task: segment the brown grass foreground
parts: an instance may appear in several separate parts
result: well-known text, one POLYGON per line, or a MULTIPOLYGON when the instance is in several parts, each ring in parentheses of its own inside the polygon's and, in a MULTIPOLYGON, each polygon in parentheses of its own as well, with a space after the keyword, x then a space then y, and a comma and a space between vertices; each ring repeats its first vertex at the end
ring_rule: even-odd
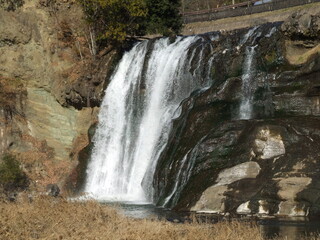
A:
POLYGON ((115 240, 122 239, 142 239, 146 240, 159 239, 163 240, 178 239, 199 239, 203 240, 208 239, 231 240, 262 240, 258 227, 252 224, 235 222, 230 223, 204 224, 190 223, 192 224, 176 224, 164 221, 131 219, 118 214, 115 209, 105 206, 93 201, 81 202, 71 202, 64 199, 55 199, 47 197, 39 197, 30 203, 28 200, 21 201, 17 203, 8 203, 4 202, 0 203, 0 239, 8 239, 12 240, 19 239, 103 239, 111 239, 115 240))

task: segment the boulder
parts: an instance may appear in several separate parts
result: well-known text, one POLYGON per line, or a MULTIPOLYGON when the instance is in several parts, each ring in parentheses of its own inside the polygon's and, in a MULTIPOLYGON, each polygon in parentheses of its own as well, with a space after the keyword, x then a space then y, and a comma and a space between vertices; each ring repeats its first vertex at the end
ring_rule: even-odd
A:
POLYGON ((314 8, 316 9, 310 9, 294 13, 285 21, 281 28, 285 35, 293 39, 320 39, 320 13, 319 8, 314 8))
MULTIPOLYGON (((244 179, 256 178, 259 173, 261 169, 258 163, 254 162, 248 162, 237 165, 231 168, 226 169, 220 172, 216 181, 217 183, 205 190, 199 200, 191 209, 191 211, 203 212, 220 213, 225 212, 225 202, 224 204, 226 198, 225 194, 228 190, 228 185, 238 181, 244 179)), ((239 211, 244 211, 245 207, 243 206, 239 211)))

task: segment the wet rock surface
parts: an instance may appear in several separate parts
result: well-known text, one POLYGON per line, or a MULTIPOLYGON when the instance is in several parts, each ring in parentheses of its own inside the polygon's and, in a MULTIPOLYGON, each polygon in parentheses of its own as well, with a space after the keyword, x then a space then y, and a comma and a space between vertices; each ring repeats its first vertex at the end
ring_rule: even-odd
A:
POLYGON ((311 13, 302 12, 290 17, 285 23, 262 25, 249 34, 250 30, 242 30, 221 34, 211 43, 214 47, 211 53, 215 56, 211 71, 214 82, 211 88, 194 94, 183 102, 181 116, 174 120, 173 128, 168 145, 161 156, 156 169, 154 180, 155 194, 158 204, 180 210, 186 210, 240 214, 260 214, 300 216, 313 215, 319 212, 319 195, 320 147, 319 143, 320 137, 320 63, 318 30, 319 10, 311 13), (244 98, 243 87, 245 76, 243 65, 248 57, 248 48, 256 48, 251 64, 253 68, 251 73, 252 111, 250 119, 241 119, 239 110, 244 98), (180 182, 172 195, 175 181, 180 182), (176 176, 177 172, 183 173, 180 178, 176 176), (244 171, 243 166, 247 166, 249 171, 244 171), (186 165, 184 158, 188 159, 186 165))

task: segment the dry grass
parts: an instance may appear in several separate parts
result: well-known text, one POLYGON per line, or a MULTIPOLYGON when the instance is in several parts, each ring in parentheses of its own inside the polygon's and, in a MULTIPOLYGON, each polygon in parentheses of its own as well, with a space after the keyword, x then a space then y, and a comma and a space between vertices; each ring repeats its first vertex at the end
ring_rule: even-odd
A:
POLYGON ((143 239, 147 240, 158 239, 164 240, 175 239, 196 239, 243 240, 262 240, 258 227, 253 224, 236 222, 230 223, 206 224, 177 224, 161 221, 131 219, 117 214, 116 210, 93 201, 83 202, 72 202, 61 199, 55 199, 42 196, 30 202, 26 199, 16 203, 0 203, 0 239, 9 239, 11 240, 20 239, 111 239, 115 240, 122 239, 143 239))

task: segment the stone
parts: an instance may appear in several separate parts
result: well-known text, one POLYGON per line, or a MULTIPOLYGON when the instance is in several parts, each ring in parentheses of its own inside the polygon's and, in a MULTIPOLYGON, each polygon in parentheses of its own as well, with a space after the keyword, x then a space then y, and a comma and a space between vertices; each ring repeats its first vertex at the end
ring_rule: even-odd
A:
MULTIPOLYGON (((261 169, 257 162, 246 162, 224 170, 220 172, 216 181, 216 184, 206 189, 202 194, 200 198, 195 205, 191 207, 191 211, 203 212, 212 213, 221 213, 225 211, 225 202, 226 196, 224 195, 228 190, 228 185, 237 181, 244 179, 251 178, 255 178, 259 173, 261 169)), ((242 210, 243 208, 238 209, 242 210)))
POLYGON ((32 136, 42 140, 46 140, 48 146, 53 148, 55 152, 55 157, 60 160, 68 158, 70 149, 72 148, 73 141, 77 135, 77 126, 76 126, 78 114, 77 110, 70 108, 65 108, 61 106, 51 94, 43 89, 33 88, 28 88, 28 98, 26 106, 26 117, 28 121, 29 133, 32 136))
POLYGON ((10 202, 15 202, 17 200, 18 194, 17 192, 12 192, 8 193, 7 197, 10 202))
MULTIPOLYGON (((81 89, 82 98, 87 98, 89 91, 91 100, 98 106, 106 84, 106 74, 99 75, 93 79, 101 79, 97 88, 93 83, 89 86, 80 80, 80 76, 90 75, 89 70, 84 67, 84 62, 88 63, 91 61, 81 61, 81 58, 91 57, 87 44, 84 40, 84 31, 87 27, 84 22, 72 20, 81 18, 83 13, 80 5, 61 2, 56 6, 54 19, 49 9, 44 7, 37 1, 24 1, 24 5, 16 11, 9 12, 0 10, 0 83, 0 154, 10 151, 17 155, 32 182, 35 189, 41 191, 49 182, 56 182, 63 185, 70 173, 77 163, 77 153, 81 150, 77 140, 80 138, 85 139, 88 129, 96 119, 97 113, 96 108, 87 107, 87 102, 82 103, 81 110, 77 110, 66 103, 66 97, 70 91, 74 90, 76 85, 81 89), (7 99, 9 105, 2 100, 7 99), (63 39, 65 33, 69 36, 63 39), (82 56, 78 56, 80 49, 82 56)), ((102 72, 108 72, 111 68, 104 65, 102 72)), ((88 142, 83 142, 80 147, 85 147, 88 142)), ((95 64, 102 63, 97 60, 95 64)), ((71 97, 70 101, 76 100, 71 97)))
POLYGON ((286 35, 292 38, 297 38, 301 37, 310 38, 319 38, 320 26, 320 12, 318 8, 312 8, 314 9, 303 10, 299 12, 292 14, 285 22, 282 26, 281 29, 285 34, 286 35))
POLYGON ((236 212, 239 214, 250 214, 251 212, 251 208, 250 210, 249 205, 250 201, 246 201, 248 202, 243 203, 237 208, 236 212))
POLYGON ((214 186, 210 187, 205 191, 203 192, 201 197, 198 201, 190 210, 202 213, 223 213, 225 210, 225 206, 224 202, 226 197, 225 198, 224 193, 228 190, 228 186, 223 186, 219 185, 221 186, 214 186))
MULTIPOLYGON (((172 121, 172 132, 168 133, 168 142, 160 157, 154 176, 155 200, 167 197, 180 166, 181 160, 188 152, 192 152, 194 164, 188 171, 188 176, 175 206, 169 206, 179 210, 186 210, 253 214, 307 215, 310 207, 314 213, 319 212, 319 188, 320 110, 319 5, 290 17, 285 23, 269 23, 259 27, 260 34, 257 38, 256 76, 253 86, 253 119, 243 120, 238 119, 239 102, 242 94, 241 89, 242 64, 245 58, 246 45, 240 46, 239 42, 249 29, 240 29, 230 32, 218 33, 210 50, 201 52, 203 59, 210 59, 213 55, 212 68, 204 71, 204 79, 208 76, 214 80, 208 89, 191 94, 181 105, 181 115, 172 121)), ((0 12, 0 75, 12 80, 20 80, 24 88, 19 91, 6 91, 15 95, 15 101, 10 100, 9 108, 0 106, 0 152, 11 151, 21 158, 22 168, 27 170, 35 189, 42 189, 51 181, 63 186, 78 163, 79 152, 89 146, 88 129, 96 121, 97 109, 101 102, 108 82, 108 77, 115 65, 118 53, 109 48, 98 54, 93 63, 88 63, 86 57, 91 57, 84 34, 88 27, 71 20, 81 18, 82 12, 77 4, 65 6, 63 1, 57 7, 55 19, 45 7, 38 7, 38 1, 25 1, 24 7, 15 12, 0 12), (56 19, 66 22, 62 30, 56 19), (60 38, 66 30, 69 38, 60 38)), ((1 90, 0 97, 6 97, 1 90)))
POLYGON ((269 213, 268 207, 265 205, 267 205, 266 202, 267 201, 261 200, 258 201, 259 205, 259 209, 258 214, 264 215, 268 215, 269 213))
POLYGON ((257 137, 255 141, 255 151, 258 156, 262 159, 268 159, 280 156, 285 154, 285 147, 280 134, 276 133, 272 133, 271 129, 266 128, 268 129, 261 129, 257 135, 257 137))
POLYGON ((279 204, 279 210, 277 213, 278 215, 301 216, 307 216, 308 214, 308 208, 304 206, 305 207, 301 207, 301 204, 300 204, 294 200, 297 198, 298 193, 302 192, 312 182, 312 179, 307 177, 288 177, 290 178, 281 179, 278 183, 279 188, 278 195, 283 201, 279 204))
POLYGON ((277 215, 284 216, 290 216, 295 217, 304 216, 308 216, 309 212, 309 208, 305 207, 305 206, 301 208, 302 207, 298 207, 299 203, 292 200, 287 200, 289 201, 282 201, 279 205, 279 210, 277 213, 277 215))
POLYGON ((60 189, 57 184, 48 184, 46 188, 46 194, 53 197, 58 197, 60 193, 60 189))
POLYGON ((294 200, 298 193, 305 189, 312 181, 312 179, 308 177, 289 177, 287 178, 281 179, 278 183, 279 188, 278 195, 281 199, 286 200, 294 200))
POLYGON ((217 183, 215 186, 227 185, 234 182, 247 178, 255 178, 259 173, 261 169, 258 163, 256 162, 246 162, 235 166, 231 168, 226 169, 220 172, 216 181, 217 183))

